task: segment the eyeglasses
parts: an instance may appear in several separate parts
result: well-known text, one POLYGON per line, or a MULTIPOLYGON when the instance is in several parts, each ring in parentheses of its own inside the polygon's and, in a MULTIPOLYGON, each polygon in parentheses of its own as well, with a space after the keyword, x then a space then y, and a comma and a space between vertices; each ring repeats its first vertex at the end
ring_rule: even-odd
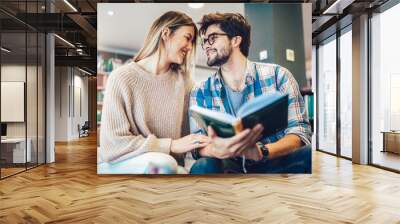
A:
POLYGON ((208 43, 209 45, 213 45, 215 42, 218 36, 229 36, 228 34, 224 33, 213 33, 209 34, 207 38, 203 38, 202 41, 201 45, 203 49, 204 51, 205 49, 205 44, 208 43))

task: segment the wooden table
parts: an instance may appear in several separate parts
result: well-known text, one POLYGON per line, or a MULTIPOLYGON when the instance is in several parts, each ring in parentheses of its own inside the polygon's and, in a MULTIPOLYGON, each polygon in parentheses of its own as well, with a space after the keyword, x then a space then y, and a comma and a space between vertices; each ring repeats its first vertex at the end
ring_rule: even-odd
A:
POLYGON ((400 131, 384 131, 380 132, 383 133, 383 151, 381 152, 390 152, 398 154, 400 154, 400 131))

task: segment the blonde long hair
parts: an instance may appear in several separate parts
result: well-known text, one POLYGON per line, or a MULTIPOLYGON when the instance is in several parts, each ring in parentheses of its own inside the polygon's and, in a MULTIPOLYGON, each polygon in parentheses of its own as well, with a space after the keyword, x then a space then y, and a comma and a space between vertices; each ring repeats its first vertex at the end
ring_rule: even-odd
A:
POLYGON ((164 14, 154 21, 144 41, 144 45, 138 53, 134 58, 134 62, 137 62, 154 54, 155 53, 159 53, 161 48, 161 43, 162 39, 161 37, 162 31, 166 28, 171 29, 171 35, 175 31, 182 26, 192 26, 194 29, 194 36, 192 41, 193 47, 190 53, 186 55, 182 64, 180 65, 173 63, 170 68, 175 71, 181 70, 182 71, 190 74, 193 67, 191 63, 193 58, 194 58, 196 46, 197 36, 198 31, 196 25, 190 17, 183 13, 175 11, 169 11, 164 14))

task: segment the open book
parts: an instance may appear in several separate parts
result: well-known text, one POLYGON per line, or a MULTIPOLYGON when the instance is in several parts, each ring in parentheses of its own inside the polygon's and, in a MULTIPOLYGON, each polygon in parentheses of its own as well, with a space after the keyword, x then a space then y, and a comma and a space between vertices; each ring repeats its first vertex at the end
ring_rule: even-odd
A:
POLYGON ((286 128, 288 124, 288 94, 283 95, 278 93, 272 93, 265 95, 259 96, 243 104, 238 111, 236 117, 226 113, 211 110, 196 106, 191 106, 190 109, 192 116, 203 129, 207 131, 207 126, 211 126, 219 137, 231 137, 243 130, 247 128, 253 128, 258 123, 262 124, 264 128, 263 133, 264 137, 274 134, 286 128))

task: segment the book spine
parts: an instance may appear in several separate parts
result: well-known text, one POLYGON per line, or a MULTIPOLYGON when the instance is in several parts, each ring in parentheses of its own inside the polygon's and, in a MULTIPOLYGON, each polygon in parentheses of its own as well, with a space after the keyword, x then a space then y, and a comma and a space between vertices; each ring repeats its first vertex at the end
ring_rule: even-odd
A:
POLYGON ((236 134, 241 133, 239 132, 243 131, 243 124, 241 119, 239 119, 233 123, 233 126, 236 134))

